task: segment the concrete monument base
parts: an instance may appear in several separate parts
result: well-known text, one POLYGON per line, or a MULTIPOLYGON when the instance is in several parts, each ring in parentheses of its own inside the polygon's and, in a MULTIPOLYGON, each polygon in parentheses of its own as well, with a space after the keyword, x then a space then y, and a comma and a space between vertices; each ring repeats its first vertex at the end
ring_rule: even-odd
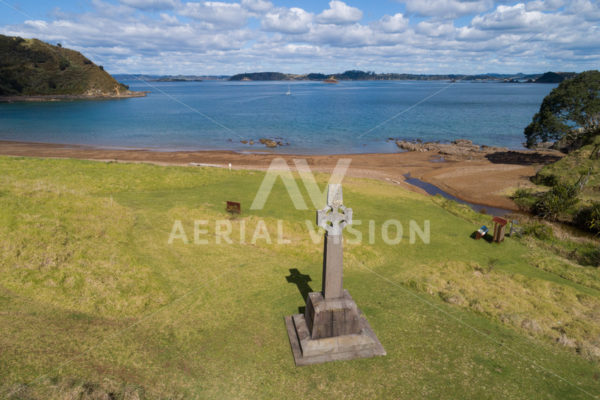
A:
POLYGON ((341 298, 333 299, 325 299, 320 292, 310 293, 307 299, 307 304, 305 314, 296 314, 285 318, 286 325, 293 354, 297 366, 307 365, 339 360, 347 360, 387 355, 385 350, 346 289, 341 298))

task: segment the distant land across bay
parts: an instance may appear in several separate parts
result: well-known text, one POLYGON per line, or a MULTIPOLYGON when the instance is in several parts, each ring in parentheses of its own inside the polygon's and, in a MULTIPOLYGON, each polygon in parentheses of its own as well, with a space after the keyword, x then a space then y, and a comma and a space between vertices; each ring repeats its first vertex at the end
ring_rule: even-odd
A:
POLYGON ((132 80, 136 79, 153 82, 190 82, 208 80, 251 81, 323 81, 332 77, 340 81, 373 81, 396 80, 425 81, 480 81, 518 83, 559 83, 574 76, 575 72, 550 72, 530 74, 518 73, 514 74, 502 73, 489 73, 469 75, 465 74, 422 74, 400 73, 377 73, 369 71, 352 70, 339 73, 321 73, 293 74, 278 72, 253 72, 231 75, 157 75, 135 74, 115 74, 114 77, 119 80, 132 80))
POLYGON ((550 72, 535 74, 507 74, 491 73, 471 75, 453 74, 417 74, 395 73, 376 73, 371 71, 349 70, 342 73, 333 73, 329 74, 317 73, 311 73, 303 75, 293 74, 288 74, 277 72, 260 72, 236 74, 230 77, 229 80, 234 81, 248 80, 253 81, 284 80, 310 80, 323 81, 330 78, 341 81, 367 81, 400 80, 424 81, 431 80, 468 81, 502 81, 514 83, 522 82, 533 83, 559 83, 566 79, 575 75, 575 72, 550 72))
POLYGON ((146 74, 113 74, 114 78, 120 81, 136 81, 159 82, 192 82, 213 81, 217 80, 222 81, 228 80, 232 77, 229 75, 170 75, 146 74))

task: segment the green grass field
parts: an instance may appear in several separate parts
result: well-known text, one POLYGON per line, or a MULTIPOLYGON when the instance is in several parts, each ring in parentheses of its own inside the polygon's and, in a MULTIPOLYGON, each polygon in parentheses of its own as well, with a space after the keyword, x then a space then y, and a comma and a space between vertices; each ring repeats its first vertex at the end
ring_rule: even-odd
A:
MULTIPOLYGON (((312 290, 321 290, 322 246, 313 244, 304 220, 314 221, 314 210, 299 179, 309 210, 296 210, 280 180, 262 210, 248 210, 265 173, 219 169, 0 157, 0 399, 101 399, 358 398, 588 399, 600 397, 600 269, 582 264, 533 237, 508 238, 500 245, 470 239, 471 232, 490 219, 442 199, 422 196, 385 183, 347 178, 344 182, 344 199, 362 225, 353 226, 364 235, 363 244, 345 244, 345 284, 389 354, 385 357, 295 368, 283 319, 305 304, 297 285, 287 279, 292 268, 309 277, 312 290), (244 213, 232 223, 232 243, 216 243, 214 221, 230 219, 224 208, 226 200, 241 201, 244 213), (402 242, 392 246, 381 241, 380 226, 389 218, 399 219, 404 228, 402 242), (409 241, 409 220, 421 225, 429 219, 431 228, 430 244, 409 241), (180 220, 190 242, 167 242, 175 221, 180 220), (210 244, 194 244, 194 220, 207 220, 208 233, 200 236, 210 244), (261 239, 251 244, 252 234, 264 220, 273 243, 261 239), (374 220, 377 234, 373 243, 368 241, 368 220, 374 220), (289 244, 277 244, 277 220, 289 244), (245 242, 238 240, 245 228, 245 242)), ((317 176, 323 189, 328 176, 317 176)))

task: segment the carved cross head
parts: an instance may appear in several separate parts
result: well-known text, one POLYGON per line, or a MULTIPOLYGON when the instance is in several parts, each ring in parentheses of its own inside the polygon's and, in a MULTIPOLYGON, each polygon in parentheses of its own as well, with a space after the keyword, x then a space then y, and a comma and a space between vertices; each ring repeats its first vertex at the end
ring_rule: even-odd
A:
POLYGON ((317 225, 325 229, 330 236, 337 236, 342 234, 342 231, 345 226, 352 223, 352 208, 346 208, 343 204, 343 197, 341 184, 331 184, 328 186, 327 205, 321 210, 317 210, 317 225))

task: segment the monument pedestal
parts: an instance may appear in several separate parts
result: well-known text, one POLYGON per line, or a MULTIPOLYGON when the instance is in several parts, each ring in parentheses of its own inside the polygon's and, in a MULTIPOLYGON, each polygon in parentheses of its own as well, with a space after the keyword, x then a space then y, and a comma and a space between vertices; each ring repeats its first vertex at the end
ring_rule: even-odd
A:
POLYGON ((386 355, 385 350, 375 335, 368 322, 362 315, 347 290, 343 290, 343 297, 332 299, 325 299, 320 292, 309 293, 305 314, 296 314, 285 318, 286 325, 296 365, 299 366, 339 360, 346 360, 386 355))

